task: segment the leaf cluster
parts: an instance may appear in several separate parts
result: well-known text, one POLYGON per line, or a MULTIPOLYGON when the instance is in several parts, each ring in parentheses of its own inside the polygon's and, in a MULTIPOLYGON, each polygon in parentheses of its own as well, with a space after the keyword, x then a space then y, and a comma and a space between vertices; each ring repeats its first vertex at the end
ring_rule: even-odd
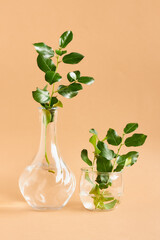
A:
MULTIPOLYGON (((138 123, 128 123, 123 130, 123 132, 122 136, 119 136, 115 130, 111 128, 109 128, 105 137, 103 140, 99 140, 97 132, 95 129, 91 129, 90 132, 92 135, 89 140, 89 142, 93 145, 94 149, 94 159, 95 160, 91 161, 88 156, 88 152, 85 148, 81 152, 81 156, 82 160, 88 164, 90 166, 94 168, 96 163, 96 170, 99 172, 117 172, 122 171, 125 166, 131 166, 136 162, 139 155, 139 153, 135 151, 131 151, 123 155, 120 155, 120 150, 123 145, 127 147, 137 147, 143 145, 147 137, 146 135, 138 133, 134 133, 132 136, 125 138, 125 136, 134 131, 138 128, 138 123), (118 148, 116 153, 111 149, 107 146, 109 145, 116 146, 118 148)), ((99 184, 103 183, 107 184, 107 180, 105 179, 96 179, 99 184)))
POLYGON ((58 94, 66 98, 72 98, 77 95, 79 91, 83 89, 82 84, 91 85, 95 80, 91 77, 85 76, 81 76, 80 70, 73 71, 68 73, 67 76, 69 83, 68 85, 59 85, 56 90, 54 85, 62 80, 62 77, 60 73, 58 73, 58 67, 61 62, 65 64, 77 64, 85 57, 81 54, 76 52, 72 52, 68 54, 66 48, 68 44, 72 41, 73 35, 72 31, 66 31, 60 36, 58 49, 53 50, 51 47, 42 42, 36 43, 33 44, 37 53, 38 53, 37 60, 37 64, 40 69, 44 72, 45 76, 45 80, 47 84, 43 89, 38 88, 34 91, 32 93, 34 100, 41 104, 44 109, 48 110, 54 107, 63 107, 62 102, 58 99, 57 94, 58 94), (51 95, 47 89, 48 85, 52 85, 52 90, 51 95), (55 63, 53 60, 54 57, 55 63))

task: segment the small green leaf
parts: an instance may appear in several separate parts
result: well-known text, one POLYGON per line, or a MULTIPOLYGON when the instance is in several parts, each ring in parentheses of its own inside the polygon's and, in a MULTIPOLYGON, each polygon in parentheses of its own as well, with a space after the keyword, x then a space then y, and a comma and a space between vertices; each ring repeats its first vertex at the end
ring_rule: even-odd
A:
POLYGON ((139 153, 135 151, 131 151, 124 155, 118 156, 117 161, 117 166, 115 170, 113 171, 117 172, 121 171, 125 166, 131 166, 136 162, 139 155, 139 153))
POLYGON ((55 106, 55 104, 59 102, 58 101, 57 97, 52 97, 50 105, 52 108, 54 104, 55 106))
POLYGON ((96 135, 97 137, 98 134, 96 130, 92 128, 92 129, 89 130, 89 132, 96 135))
POLYGON ((72 71, 74 72, 69 72, 67 75, 67 79, 71 82, 73 82, 77 80, 80 75, 80 72, 78 71, 72 71))
POLYGON ((50 58, 54 56, 54 52, 52 48, 46 45, 45 43, 41 42, 39 43, 37 43, 33 44, 37 52, 38 53, 42 55, 44 56, 42 57, 49 58, 50 58))
POLYGON ((78 53, 74 52, 73 52, 69 54, 68 54, 63 57, 62 61, 67 64, 76 64, 80 62, 84 57, 84 56, 78 53))
POLYGON ((94 81, 95 80, 91 77, 83 76, 79 78, 78 81, 79 82, 84 84, 91 85, 94 81))
POLYGON ((37 101, 39 103, 44 104, 42 103, 47 103, 50 99, 49 92, 46 90, 42 90, 38 88, 37 87, 36 91, 32 91, 32 95, 35 101, 37 101))
POLYGON ((115 204, 116 206, 117 200, 116 199, 110 202, 111 203, 104 204, 105 209, 109 210, 113 208, 114 208, 115 204))
POLYGON ((57 55, 61 56, 65 54, 66 53, 67 53, 66 49, 65 51, 57 50, 55 51, 57 55))
POLYGON ((46 127, 51 121, 52 116, 50 112, 51 111, 45 110, 47 109, 42 109, 43 113, 43 121, 46 127))
POLYGON ((46 58, 42 55, 38 55, 37 60, 37 64, 40 69, 44 72, 46 73, 48 71, 55 71, 56 69, 56 67, 51 59, 47 58, 49 59, 46 58))
POLYGON ((89 173, 87 172, 85 172, 85 179, 92 184, 93 184, 93 183, 90 178, 89 175, 89 173))
POLYGON ((115 130, 110 128, 107 133, 106 138, 107 136, 107 142, 112 145, 117 146, 122 142, 122 138, 119 136, 118 135, 115 130))
POLYGON ((134 131, 138 128, 138 123, 129 123, 129 125, 128 123, 124 129, 124 133, 126 133, 126 134, 130 133, 134 131))
POLYGON ((99 156, 97 158, 97 171, 102 172, 111 172, 112 170, 112 165, 111 161, 110 161, 103 157, 99 156))
POLYGON ((54 107, 61 107, 62 109, 63 105, 62 103, 59 99, 58 102, 54 104, 54 107))
POLYGON ((143 145, 147 137, 146 135, 142 134, 133 134, 133 135, 125 140, 125 144, 128 148, 129 147, 133 146, 134 147, 143 145))
POLYGON ((63 96, 67 98, 71 98, 75 97, 78 93, 79 90, 82 90, 82 88, 81 84, 77 83, 73 83, 68 86, 62 85, 61 84, 58 88, 58 93, 63 96))
POLYGON ((48 84, 46 85, 45 86, 43 89, 45 92, 47 90, 48 84))
POLYGON ((84 148, 81 152, 81 156, 82 160, 88 164, 90 166, 92 166, 92 162, 91 161, 88 157, 88 151, 85 149, 84 148))
POLYGON ((62 78, 59 73, 57 73, 53 71, 47 71, 45 75, 45 80, 51 85, 56 82, 59 82, 62 78))
POLYGON ((115 154, 113 150, 108 149, 107 145, 103 142, 102 141, 98 141, 98 142, 97 146, 100 151, 101 151, 99 155, 108 159, 108 160, 112 160, 114 158, 115 154))
POLYGON ((73 39, 73 35, 72 31, 67 31, 65 32, 61 35, 61 36, 59 40, 59 45, 61 48, 65 48, 72 40, 73 39))
POLYGON ((96 184, 91 190, 89 193, 90 194, 99 195, 100 193, 100 191, 98 185, 96 184))
POLYGON ((89 140, 89 142, 93 145, 95 150, 95 154, 99 154, 100 152, 100 151, 97 146, 97 135, 94 134, 89 140))

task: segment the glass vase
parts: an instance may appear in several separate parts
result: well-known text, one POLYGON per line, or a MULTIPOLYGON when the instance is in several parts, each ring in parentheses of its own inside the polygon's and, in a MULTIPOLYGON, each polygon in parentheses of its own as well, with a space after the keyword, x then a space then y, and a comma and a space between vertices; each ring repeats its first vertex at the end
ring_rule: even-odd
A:
POLYGON ((81 170, 80 191, 80 198, 83 205, 86 209, 90 210, 94 210, 107 211, 112 210, 116 208, 120 202, 121 197, 123 192, 122 173, 120 172, 99 172, 95 171, 91 168, 82 168, 81 170))
POLYGON ((76 182, 75 178, 73 174, 63 161, 59 154, 57 146, 56 135, 57 109, 58 108, 54 108, 50 110, 40 109, 41 123, 41 133, 40 144, 39 149, 32 163, 27 167, 26 167, 19 180, 19 184, 20 190, 24 198, 30 206, 36 209, 43 210, 50 210, 59 209, 65 206, 69 200, 75 190, 76 182))

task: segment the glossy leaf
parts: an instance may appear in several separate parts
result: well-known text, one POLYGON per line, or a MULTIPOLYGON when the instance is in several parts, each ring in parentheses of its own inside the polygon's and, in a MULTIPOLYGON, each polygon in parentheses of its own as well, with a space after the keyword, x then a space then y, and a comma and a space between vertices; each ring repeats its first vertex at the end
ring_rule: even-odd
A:
POLYGON ((71 82, 73 82, 78 79, 79 75, 80 77, 80 72, 78 71, 72 71, 74 72, 69 72, 67 75, 67 79, 71 82))
POLYGON ((97 146, 97 135, 94 134, 91 138, 90 136, 89 142, 93 145, 95 150, 95 154, 99 154, 100 152, 100 151, 97 146))
POLYGON ((97 159, 97 171, 102 172, 111 172, 112 170, 112 165, 111 161, 110 161, 105 158, 101 156, 98 156, 97 159))
POLYGON ((90 166, 92 166, 92 162, 91 161, 88 157, 88 151, 85 149, 84 148, 81 152, 81 156, 82 160, 88 164, 90 166))
POLYGON ((110 209, 114 208, 115 204, 116 206, 117 200, 116 199, 114 200, 109 203, 104 204, 105 209, 109 210, 110 209))
POLYGON ((103 157, 104 157, 109 160, 112 160, 114 158, 115 154, 113 150, 108 149, 107 145, 103 142, 102 141, 98 141, 97 148, 98 146, 98 148, 101 152, 98 154, 103 157))
POLYGON ((56 82, 59 82, 62 78, 59 73, 57 73, 53 71, 47 71, 45 75, 45 80, 51 85, 56 82))
POLYGON ((81 84, 75 83, 70 84, 69 86, 61 85, 58 87, 58 93, 63 96, 67 98, 71 98, 75 97, 78 93, 79 90, 82 90, 82 88, 81 84))
POLYGON ((115 130, 110 128, 107 133, 106 138, 107 136, 107 142, 112 145, 117 146, 122 142, 122 138, 119 136, 118 135, 115 130))
POLYGON ((37 52, 38 53, 42 55, 44 56, 42 57, 49 58, 50 58, 54 56, 54 52, 52 48, 46 45, 45 43, 41 42, 39 43, 37 43, 33 44, 37 52))
POLYGON ((50 100, 49 92, 46 90, 42 90, 38 88, 37 87, 36 91, 32 91, 32 95, 35 101, 39 102, 37 103, 43 103, 41 104, 46 103, 50 100))
POLYGON ((98 134, 96 130, 92 128, 92 129, 89 130, 89 132, 96 135, 97 137, 98 134))
POLYGON ((129 123, 129 125, 128 123, 124 129, 124 133, 126 133, 126 134, 130 133, 134 131, 138 128, 138 123, 129 123))
POLYGON ((57 50, 55 51, 57 55, 61 56, 65 54, 66 53, 67 53, 66 49, 65 51, 59 50, 57 50))
POLYGON ((73 39, 73 35, 72 31, 67 31, 65 32, 61 35, 61 36, 59 40, 59 45, 61 48, 65 48, 72 40, 73 39))
POLYGON ((129 147, 133 146, 134 147, 143 145, 147 137, 146 135, 142 134, 133 134, 133 135, 125 140, 125 144, 128 148, 129 147))
POLYGON ((78 81, 79 82, 84 84, 91 85, 94 81, 95 80, 91 77, 83 76, 79 78, 78 81))
POLYGON ((47 58, 49 59, 46 58, 42 55, 38 55, 37 60, 37 64, 40 69, 44 72, 46 73, 48 71, 55 71, 56 69, 56 67, 51 59, 47 58))
POLYGON ((125 166, 131 166, 136 162, 139 155, 139 153, 135 151, 131 151, 124 155, 118 156, 117 162, 117 166, 115 170, 114 171, 118 172, 122 170, 125 166))
POLYGON ((80 62, 84 57, 84 56, 78 53, 74 52, 73 52, 69 54, 68 54, 63 57, 62 61, 67 64, 76 64, 80 62))

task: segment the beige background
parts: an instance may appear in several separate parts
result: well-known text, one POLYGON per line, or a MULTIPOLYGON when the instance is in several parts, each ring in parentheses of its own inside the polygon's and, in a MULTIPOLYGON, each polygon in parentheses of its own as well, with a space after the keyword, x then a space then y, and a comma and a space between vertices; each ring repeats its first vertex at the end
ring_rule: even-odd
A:
POLYGON ((160 240, 159 219, 160 202, 159 173, 160 166, 159 151, 159 142, 160 126, 159 121, 160 111, 159 106, 160 96, 159 92, 160 82, 160 2, 155 0, 87 0, 78 1, 72 0, 53 1, 29 0, 0 1, 0 49, 1 89, 0 100, 1 104, 0 143, 0 238, 4 240, 16 239, 31 240, 53 239, 60 240, 77 239, 139 240, 160 240), (38 121, 38 105, 33 100, 30 92, 38 86, 44 87, 44 75, 36 66, 36 54, 31 43, 42 41, 54 47, 58 46, 58 38, 66 30, 72 30, 74 34, 74 41, 68 46, 68 51, 76 51, 85 55, 85 59, 77 66, 60 65, 59 72, 64 76, 68 71, 80 69, 83 75, 92 75, 96 81, 92 86, 88 86, 74 99, 63 99, 64 109, 59 110, 58 132, 59 148, 64 160, 75 173, 77 180, 77 186, 76 191, 68 205, 60 211, 54 212, 35 212, 25 203, 18 189, 18 178, 23 170, 31 161, 38 148, 40 133, 40 125, 38 121), (89 136, 88 130, 93 127, 98 131, 102 138, 110 127, 115 128, 120 134, 126 123, 138 121, 140 126, 139 131, 147 134, 148 138, 144 147, 140 148, 140 157, 137 164, 124 173, 125 192, 122 203, 117 210, 107 213, 88 212, 82 206, 79 199, 79 183, 80 167, 84 165, 79 157, 81 149, 89 146, 88 140, 89 136))

